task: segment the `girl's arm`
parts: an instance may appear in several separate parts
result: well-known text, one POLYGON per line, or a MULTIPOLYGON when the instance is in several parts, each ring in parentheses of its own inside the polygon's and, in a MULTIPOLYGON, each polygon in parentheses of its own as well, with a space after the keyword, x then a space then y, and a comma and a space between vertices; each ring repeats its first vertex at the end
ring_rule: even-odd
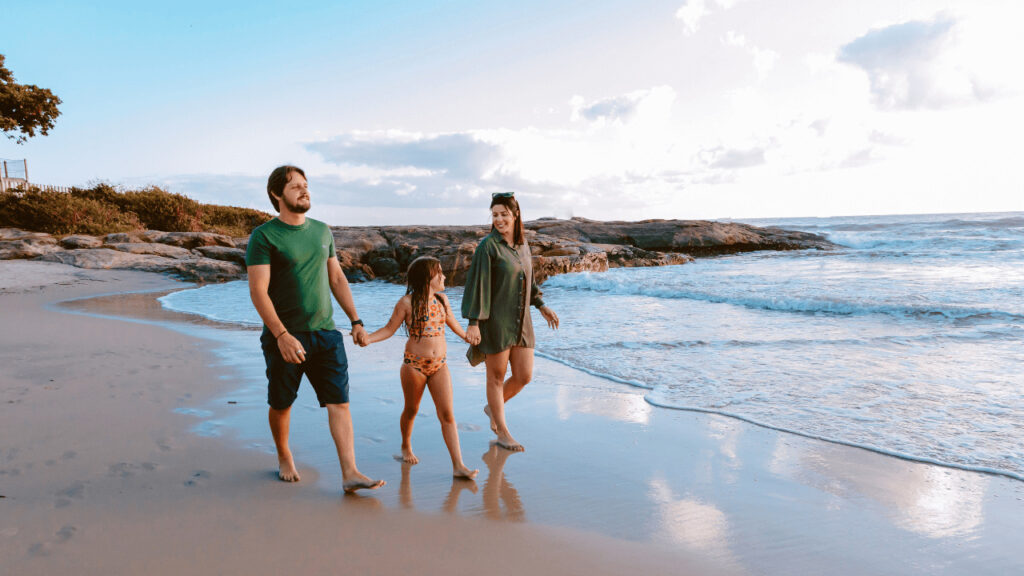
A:
POLYGON ((403 296, 396 304, 392 315, 387 324, 383 327, 368 335, 367 340, 367 345, 385 340, 392 336, 406 319, 411 310, 411 306, 407 297, 403 296))
POLYGON ((467 340, 467 336, 460 323, 451 309, 450 304, 446 295, 440 293, 440 296, 446 312, 446 323, 457 336, 465 341, 467 340))

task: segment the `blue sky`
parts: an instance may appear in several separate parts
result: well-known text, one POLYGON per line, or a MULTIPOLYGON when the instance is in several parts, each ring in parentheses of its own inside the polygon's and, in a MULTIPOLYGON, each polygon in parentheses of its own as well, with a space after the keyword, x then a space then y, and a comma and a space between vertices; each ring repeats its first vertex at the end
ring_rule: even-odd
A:
POLYGON ((160 185, 203 201, 270 209, 264 191, 266 174, 280 163, 297 163, 309 173, 315 216, 332 224, 483 223, 491 191, 516 189, 528 218, 572 215, 598 219, 715 218, 1024 210, 1024 178, 1018 170, 1016 135, 1024 129, 1024 76, 1014 60, 1024 49, 1013 25, 1024 13, 1019 2, 744 0, 678 0, 641 2, 327 2, 100 3, 7 2, 0 50, 19 82, 49 87, 65 101, 55 130, 22 146, 0 141, 0 158, 27 158, 34 181, 71 186, 101 180, 127 186, 160 185))

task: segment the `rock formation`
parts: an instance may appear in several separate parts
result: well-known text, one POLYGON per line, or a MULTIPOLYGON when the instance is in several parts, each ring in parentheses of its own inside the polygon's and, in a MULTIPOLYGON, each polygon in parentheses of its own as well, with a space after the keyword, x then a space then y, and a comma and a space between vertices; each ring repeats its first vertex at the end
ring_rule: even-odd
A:
MULTIPOLYGON (((570 220, 542 219, 525 223, 527 239, 531 246, 538 283, 553 275, 585 271, 601 272, 614 267, 657 266, 690 262, 693 258, 760 250, 836 249, 836 245, 817 235, 774 228, 761 228, 745 224, 703 221, 651 220, 636 222, 603 222, 574 218, 570 220)), ((248 239, 203 232, 164 232, 151 230, 112 234, 101 237, 75 235, 57 239, 47 234, 0 228, 0 259, 29 258, 65 263, 84 268, 132 269, 168 273, 189 281, 218 282, 244 277, 244 252, 248 239)), ((490 230, 485 226, 383 226, 379 227, 332 227, 338 258, 349 280, 357 282, 380 278, 394 282, 404 281, 403 271, 414 258, 427 255, 440 259, 449 285, 463 285, 476 245, 490 230)))

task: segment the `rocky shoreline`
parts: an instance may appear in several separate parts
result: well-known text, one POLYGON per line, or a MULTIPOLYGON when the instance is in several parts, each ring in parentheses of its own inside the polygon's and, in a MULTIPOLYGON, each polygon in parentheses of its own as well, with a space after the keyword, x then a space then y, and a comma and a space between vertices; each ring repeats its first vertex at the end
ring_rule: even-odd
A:
MULTIPOLYGON (((694 258, 761 250, 830 250, 838 247, 823 237, 807 233, 735 223, 705 221, 649 220, 634 222, 604 222, 575 218, 570 220, 540 219, 524 223, 533 254, 538 283, 556 274, 585 271, 602 272, 615 267, 658 266, 691 262, 694 258)), ((237 238, 206 232, 177 232, 143 231, 96 236, 74 235, 59 238, 43 233, 0 227, 0 259, 35 259, 94 269, 127 269, 166 273, 184 280, 206 283, 239 279, 245 276, 244 255, 249 238, 237 238)), ((440 259, 450 285, 463 285, 475 246, 490 229, 485 226, 391 226, 345 227, 332 227, 338 257, 349 280, 355 282, 382 279, 393 282, 404 282, 402 272, 414 258, 427 255, 440 259)))

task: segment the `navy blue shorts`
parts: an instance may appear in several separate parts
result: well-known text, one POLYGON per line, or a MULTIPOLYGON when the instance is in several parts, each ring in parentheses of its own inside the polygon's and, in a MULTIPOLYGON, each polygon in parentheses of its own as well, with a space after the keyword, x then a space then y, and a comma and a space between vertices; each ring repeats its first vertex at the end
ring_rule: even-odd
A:
POLYGON ((331 404, 349 403, 347 363, 343 335, 335 330, 291 333, 302 345, 306 353, 304 362, 300 364, 288 363, 283 359, 274 336, 265 328, 260 339, 267 367, 268 391, 268 404, 275 409, 282 410, 290 407, 296 398, 301 379, 304 373, 314 389, 321 407, 331 404))

